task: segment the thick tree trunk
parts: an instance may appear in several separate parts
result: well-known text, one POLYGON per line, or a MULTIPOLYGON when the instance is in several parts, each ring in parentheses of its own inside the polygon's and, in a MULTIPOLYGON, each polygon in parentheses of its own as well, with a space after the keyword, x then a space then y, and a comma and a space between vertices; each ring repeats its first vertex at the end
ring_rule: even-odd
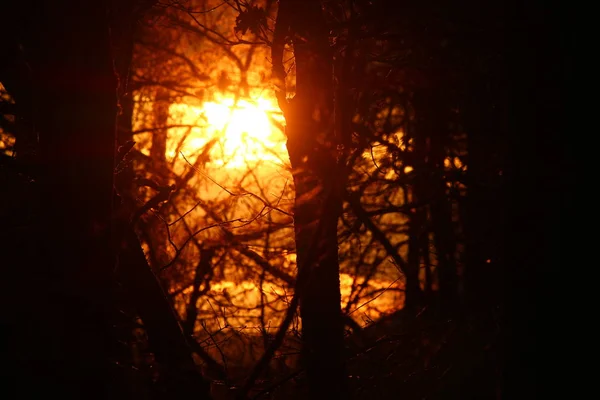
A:
MULTIPOLYGON (((34 221, 15 232, 7 261, 20 272, 12 277, 14 285, 21 288, 27 297, 8 320, 7 334, 13 349, 8 353, 22 396, 101 399, 129 397, 123 384, 124 369, 119 364, 118 336, 113 326, 118 320, 119 306, 115 296, 117 248, 114 244, 113 220, 114 180, 118 81, 115 69, 114 42, 110 27, 110 1, 83 2, 66 0, 54 2, 38 1, 33 5, 16 36, 28 59, 35 96, 35 125, 39 138, 39 168, 36 178, 41 208, 34 221)), ((191 390, 179 397, 207 392, 191 390)), ((187 364, 194 369, 189 352, 187 364)), ((144 261, 139 243, 135 243, 144 261)), ((181 332, 170 337, 182 338, 181 332)), ((16 293, 9 291, 14 302, 16 293)))
MULTIPOLYGON (((44 210, 39 221, 39 231, 31 233, 38 246, 38 254, 25 256, 30 279, 45 282, 32 297, 32 317, 38 324, 44 342, 36 345, 23 358, 33 360, 41 359, 41 368, 48 368, 45 372, 32 375, 45 380, 44 391, 55 393, 64 398, 105 398, 120 390, 113 385, 120 372, 112 359, 116 353, 116 339, 111 328, 113 317, 117 310, 113 301, 112 271, 115 259, 110 239, 112 206, 117 80, 113 69, 107 7, 103 2, 87 3, 65 1, 56 3, 38 2, 29 32, 25 32, 23 45, 29 58, 36 101, 35 126, 39 136, 41 169, 38 176, 41 196, 44 200, 44 210)), ((32 334, 25 328, 25 335, 32 334)))
POLYGON ((346 381, 343 358, 343 325, 341 307, 337 237, 337 222, 342 206, 339 176, 337 174, 333 117, 332 61, 329 49, 328 36, 319 1, 315 0, 307 1, 289 0, 280 2, 273 53, 275 62, 274 67, 277 76, 281 55, 278 51, 287 35, 293 39, 296 67, 296 95, 289 103, 280 97, 280 102, 286 118, 287 147, 290 157, 296 193, 294 217, 298 272, 298 282, 296 290, 300 292, 300 309, 304 347, 303 356, 308 378, 311 398, 344 398, 346 391, 346 381))

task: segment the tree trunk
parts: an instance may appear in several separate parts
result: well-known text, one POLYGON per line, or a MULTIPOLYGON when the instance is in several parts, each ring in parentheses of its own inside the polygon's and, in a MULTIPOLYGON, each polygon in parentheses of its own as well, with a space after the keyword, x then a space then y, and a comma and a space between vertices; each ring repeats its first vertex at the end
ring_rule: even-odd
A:
POLYGON ((152 272, 147 262, 136 234, 132 229, 124 228, 122 247, 119 259, 119 274, 126 288, 131 294, 148 335, 150 348, 161 367, 160 376, 161 382, 164 386, 166 398, 180 399, 187 398, 191 395, 201 398, 208 398, 208 387, 202 379, 191 356, 191 349, 187 340, 184 336, 177 317, 158 280, 152 272))
MULTIPOLYGON (((164 172, 163 169, 166 168, 166 150, 168 130, 166 128, 162 129, 158 129, 153 132, 152 141, 152 145, 150 151, 150 156, 153 162, 157 163, 156 170, 159 176, 164 172)), ((157 89, 157 93, 153 105, 153 123, 155 127, 160 128, 167 126, 169 117, 169 93, 167 89, 161 87, 157 89)), ((165 184, 164 182, 160 182, 160 184, 165 184)))
POLYGON ((457 266, 455 256, 456 247, 451 208, 444 177, 444 166, 448 137, 448 118, 449 106, 442 97, 441 92, 445 88, 439 87, 434 90, 430 89, 423 89, 414 94, 414 103, 417 115, 417 135, 427 139, 429 145, 426 153, 425 176, 428 181, 426 197, 421 199, 429 204, 431 227, 438 260, 437 271, 441 305, 443 309, 451 310, 458 300, 458 293, 457 266))
POLYGON ((343 325, 341 307, 337 237, 337 224, 342 205, 339 177, 337 172, 333 126, 332 61, 328 41, 328 36, 319 0, 306 1, 288 0, 280 2, 273 48, 274 69, 275 75, 281 77, 282 68, 280 64, 283 42, 288 35, 293 41, 296 66, 296 95, 289 103, 280 96, 279 100, 286 119, 287 146, 291 162, 296 193, 294 217, 298 272, 298 282, 296 290, 300 292, 300 313, 302 321, 303 358, 307 373, 311 398, 344 398, 346 391, 346 380, 343 357, 343 325))
POLYGON ((117 309, 114 303, 112 274, 115 258, 111 240, 111 226, 115 140, 115 123, 117 107, 117 81, 111 57, 111 42, 107 6, 104 2, 86 3, 71 1, 51 3, 41 2, 36 5, 36 13, 24 47, 30 60, 37 102, 35 125, 39 134, 41 169, 39 176, 40 189, 45 208, 35 240, 39 238, 39 252, 29 266, 32 279, 41 279, 44 283, 35 314, 44 330, 44 349, 33 350, 32 358, 42 357, 47 364, 48 391, 60 393, 61 397, 105 398, 120 390, 113 386, 120 372, 113 359, 117 342, 111 327, 117 309))
MULTIPOLYGON (((130 397, 122 385, 124 370, 118 363, 118 338, 114 327, 119 305, 115 295, 117 248, 114 244, 113 215, 115 154, 118 87, 110 15, 112 1, 85 2, 65 0, 54 2, 37 1, 18 29, 16 37, 28 58, 35 95, 35 126, 39 135, 40 167, 36 177, 41 209, 33 223, 22 227, 8 244, 14 245, 7 260, 19 273, 12 276, 14 285, 27 294, 16 316, 11 313, 6 333, 14 348, 8 353, 17 383, 28 382, 17 389, 25 398, 46 396, 97 399, 130 397)), ((186 392, 178 397, 184 397, 203 390, 186 392)), ((135 243, 144 260, 139 243, 135 243)))
MULTIPOLYGON (((168 228, 162 219, 155 215, 150 214, 147 219, 140 228, 144 233, 145 238, 148 242, 150 249, 150 263, 155 275, 160 277, 160 271, 169 261, 169 257, 167 249, 168 245, 168 228)), ((162 186, 168 185, 166 154, 168 129, 159 129, 153 132, 152 139, 152 144, 150 150, 150 158, 152 161, 152 168, 158 184, 162 186)), ((153 124, 157 127, 164 127, 168 125, 169 111, 169 93, 167 89, 163 88, 158 88, 155 100, 153 104, 153 124)), ((161 279, 163 286, 168 289, 168 283, 166 279, 161 279)))

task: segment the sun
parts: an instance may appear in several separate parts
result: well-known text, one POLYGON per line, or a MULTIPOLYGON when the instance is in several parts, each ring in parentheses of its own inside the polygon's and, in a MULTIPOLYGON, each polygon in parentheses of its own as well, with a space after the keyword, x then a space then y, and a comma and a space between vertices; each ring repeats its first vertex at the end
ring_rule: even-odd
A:
POLYGON ((204 104, 204 111, 208 122, 215 131, 223 133, 221 143, 227 156, 231 156, 239 153, 243 155, 254 159, 262 155, 265 145, 271 144, 272 136, 272 125, 269 120, 269 101, 258 101, 254 103, 247 100, 239 100, 236 105, 233 99, 225 99, 220 102, 208 102, 204 104))
POLYGON ((254 104, 246 100, 240 100, 234 105, 234 99, 227 99, 219 103, 213 102, 208 102, 204 104, 204 110, 210 124, 217 130, 225 130, 225 140, 229 142, 231 147, 240 147, 244 145, 248 136, 254 139, 261 140, 268 140, 271 128, 268 115, 268 109, 269 103, 266 101, 258 101, 254 104))
POLYGON ((196 107, 178 103, 171 105, 171 119, 180 124, 196 124, 198 128, 186 133, 185 143, 181 150, 185 152, 196 152, 204 148, 207 143, 217 140, 210 150, 210 160, 214 165, 229 168, 247 168, 254 164, 268 162, 279 162, 286 156, 285 139, 282 131, 283 117, 279 109, 271 100, 263 98, 251 99, 236 99, 232 97, 221 97, 211 101, 203 103, 201 107, 196 107))

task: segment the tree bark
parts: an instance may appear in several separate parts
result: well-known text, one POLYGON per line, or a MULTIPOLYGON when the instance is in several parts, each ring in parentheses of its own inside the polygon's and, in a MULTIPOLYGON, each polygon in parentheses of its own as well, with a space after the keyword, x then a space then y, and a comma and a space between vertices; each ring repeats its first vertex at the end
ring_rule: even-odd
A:
POLYGON ((279 99, 286 121, 287 148, 289 153, 296 192, 294 219, 298 272, 298 284, 296 290, 300 291, 300 313, 302 321, 303 358, 307 374, 311 398, 344 398, 347 390, 343 356, 343 324, 341 308, 337 236, 337 222, 342 206, 339 177, 337 173, 333 119, 332 61, 328 40, 328 35, 319 0, 306 1, 288 0, 280 2, 273 48, 274 72, 280 83, 284 81, 283 68, 281 64, 283 44, 287 37, 292 38, 296 65, 296 95, 289 103, 280 92, 279 99))

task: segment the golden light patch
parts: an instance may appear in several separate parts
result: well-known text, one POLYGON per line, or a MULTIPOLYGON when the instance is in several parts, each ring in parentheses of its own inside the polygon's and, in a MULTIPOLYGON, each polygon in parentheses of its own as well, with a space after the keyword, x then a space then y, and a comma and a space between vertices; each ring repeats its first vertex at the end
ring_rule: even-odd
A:
MULTIPOLYGON (((284 135, 280 128, 283 123, 283 117, 278 109, 271 100, 260 98, 255 100, 247 99, 235 99, 230 97, 204 103, 201 107, 195 107, 180 103, 171 105, 171 115, 178 119, 177 123, 186 124, 198 124, 199 129, 195 129, 189 134, 184 146, 181 150, 185 153, 196 152, 204 147, 210 140, 217 139, 217 143, 210 151, 210 159, 213 165, 236 169, 245 168, 266 161, 278 163, 287 157, 284 135)), ((173 149, 168 156, 175 156, 173 149)))

